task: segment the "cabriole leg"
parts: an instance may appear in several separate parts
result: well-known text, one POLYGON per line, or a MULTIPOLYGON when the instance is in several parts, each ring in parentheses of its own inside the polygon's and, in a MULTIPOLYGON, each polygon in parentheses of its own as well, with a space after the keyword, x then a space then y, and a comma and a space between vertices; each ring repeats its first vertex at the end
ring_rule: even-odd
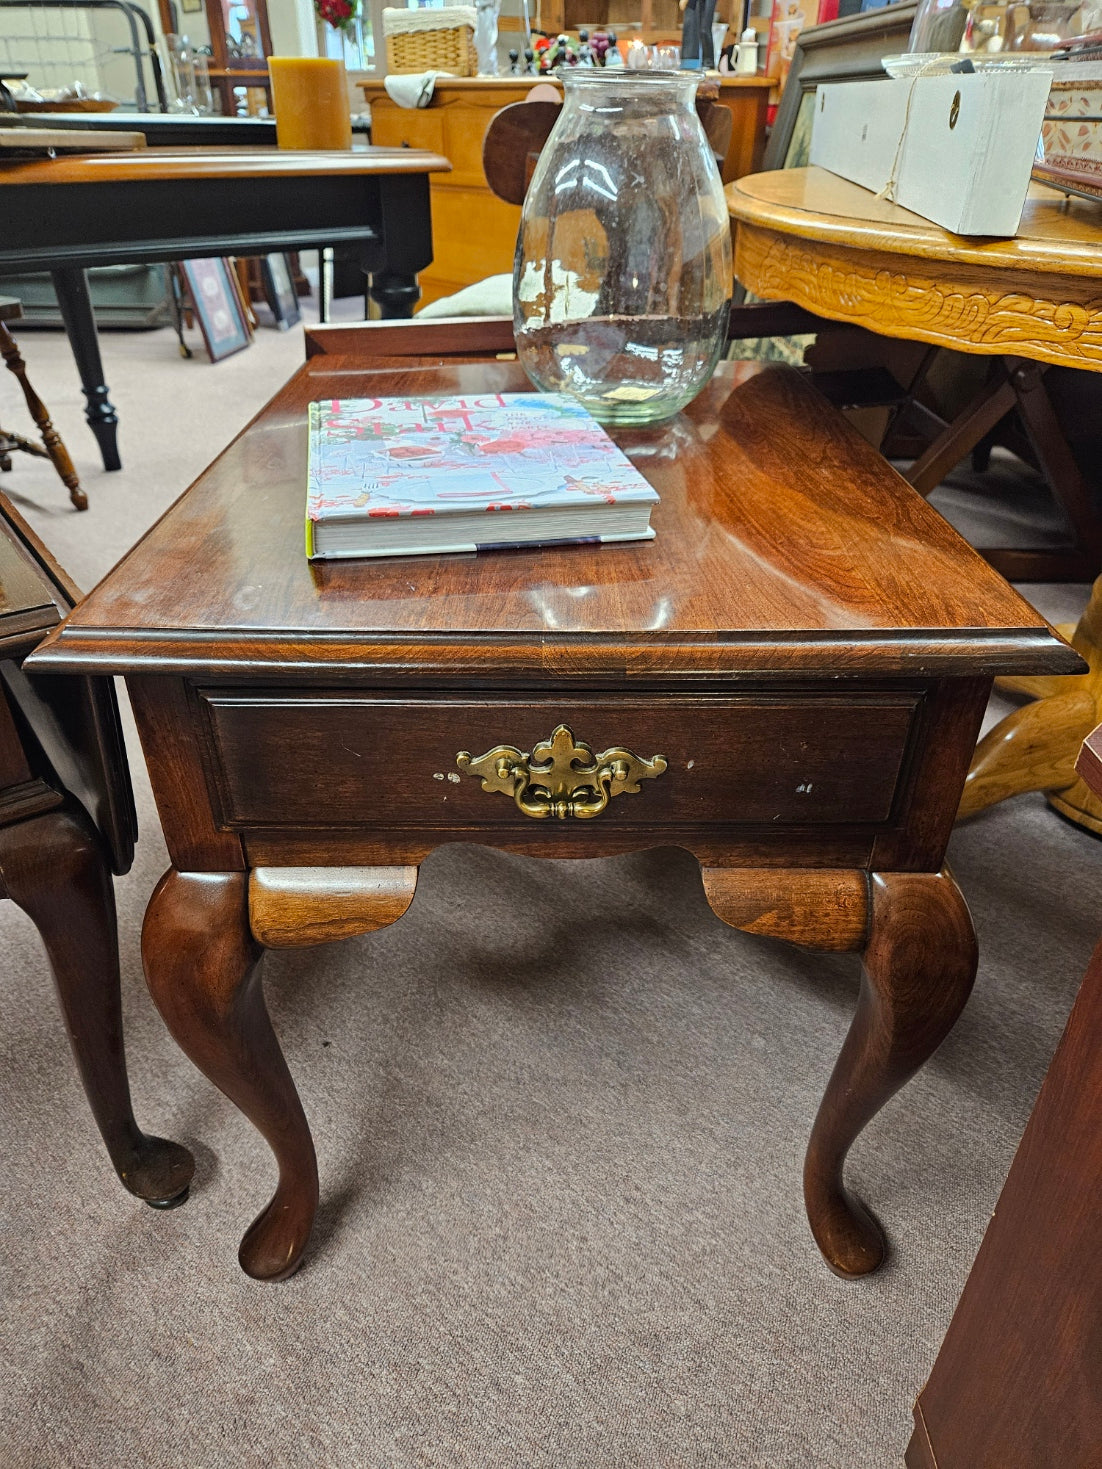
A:
POLYGON ((115 903, 110 871, 97 834, 81 809, 64 807, 0 830, 0 876, 8 896, 32 919, 46 947, 72 1048, 93 1115, 119 1178, 130 1192, 157 1207, 169 1207, 185 1198, 195 1165, 189 1151, 174 1142, 142 1134, 134 1118, 128 1085, 122 1031, 115 903))
POLYGON ((844 1187, 844 1161, 854 1140, 887 1100, 925 1063, 955 1023, 970 993, 977 966, 976 942, 968 907, 948 870, 938 874, 885 873, 872 875, 870 929, 864 956, 864 974, 856 1012, 815 1121, 804 1168, 805 1203, 813 1235, 830 1267, 841 1276, 861 1276, 879 1267, 888 1247, 880 1226, 869 1210, 844 1187))
POLYGON ((204 1074, 232 1100, 265 1137, 278 1163, 279 1179, 274 1196, 244 1235, 238 1254, 243 1271, 255 1278, 275 1281, 291 1275, 300 1264, 318 1204, 317 1164, 308 1125, 267 1011, 257 965, 263 951, 251 934, 248 923, 246 873, 182 873, 169 869, 152 896, 143 927, 142 945, 148 988, 177 1042, 204 1074))

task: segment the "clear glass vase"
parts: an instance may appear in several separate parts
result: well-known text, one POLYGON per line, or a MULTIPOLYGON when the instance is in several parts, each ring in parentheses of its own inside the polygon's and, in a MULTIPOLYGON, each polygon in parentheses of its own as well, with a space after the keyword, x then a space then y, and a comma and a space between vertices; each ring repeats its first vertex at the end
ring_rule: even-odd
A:
POLYGON ((732 282, 730 227, 718 167, 695 111, 696 75, 581 68, 563 74, 566 102, 541 153, 524 204, 514 267, 514 318, 518 357, 531 380, 542 390, 569 393, 604 423, 648 423, 671 417, 695 397, 709 379, 724 348, 732 282))

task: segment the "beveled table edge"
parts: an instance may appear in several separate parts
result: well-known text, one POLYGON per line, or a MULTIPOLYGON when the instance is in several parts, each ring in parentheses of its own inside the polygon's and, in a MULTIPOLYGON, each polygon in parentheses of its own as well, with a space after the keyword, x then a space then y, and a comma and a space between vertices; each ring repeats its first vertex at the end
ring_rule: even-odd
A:
MULTIPOLYGON (((731 220, 802 240, 819 242, 859 252, 876 252, 947 265, 965 265, 1062 275, 1076 279, 1102 278, 1102 250, 1091 260, 1084 245, 1076 270, 1069 268, 1067 247, 1060 242, 1026 234, 1009 237, 983 237, 958 235, 903 209, 914 221, 850 216, 760 197, 752 191, 756 181, 773 177, 771 173, 748 175, 725 186, 724 193, 731 220)), ((869 190, 862 190, 872 204, 878 197, 869 190)), ((839 183, 862 189, 837 175, 839 183)))
POLYGON ((963 677, 1086 672, 1087 665, 1062 637, 1044 623, 1033 629, 970 629, 817 633, 780 637, 745 634, 718 639, 714 634, 666 639, 652 632, 643 640, 624 640, 620 634, 547 637, 544 633, 421 635, 414 639, 399 634, 354 636, 287 631, 268 634, 243 630, 146 631, 129 628, 74 628, 65 623, 51 632, 27 662, 34 672, 122 675, 168 674, 219 679, 270 677, 274 673, 314 678, 320 673, 340 681, 454 682, 468 686, 521 676, 561 686, 573 682, 621 680, 635 686, 675 686, 707 680, 752 677, 775 682, 793 678, 963 677))

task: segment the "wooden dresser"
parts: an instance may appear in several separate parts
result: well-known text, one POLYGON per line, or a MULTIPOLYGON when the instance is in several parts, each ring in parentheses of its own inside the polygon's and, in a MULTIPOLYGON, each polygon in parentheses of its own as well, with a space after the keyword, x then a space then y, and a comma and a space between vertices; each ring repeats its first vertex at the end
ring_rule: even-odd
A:
MULTIPOLYGON (((434 261, 419 277, 423 305, 494 274, 511 271, 521 209, 494 196, 482 168, 482 142, 491 119, 501 108, 524 99, 541 77, 438 79, 431 104, 423 109, 401 108, 390 99, 381 80, 361 83, 372 116, 372 142, 376 145, 425 149, 444 155, 452 164, 451 174, 434 176, 431 185, 434 261)), ((765 138, 765 114, 772 82, 765 77, 729 77, 722 79, 719 99, 733 114, 732 137, 722 173, 725 184, 760 168, 765 138)))

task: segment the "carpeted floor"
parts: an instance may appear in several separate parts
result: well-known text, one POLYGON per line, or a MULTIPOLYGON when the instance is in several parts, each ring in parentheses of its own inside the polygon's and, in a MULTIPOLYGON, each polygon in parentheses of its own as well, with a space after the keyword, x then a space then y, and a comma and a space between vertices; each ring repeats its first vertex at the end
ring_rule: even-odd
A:
MULTIPOLYGON (((706 907, 690 857, 669 850, 603 863, 545 864, 454 846, 428 860, 413 908, 397 926, 363 940, 266 959, 269 999, 318 1141, 324 1205, 304 1270, 283 1286, 252 1284, 236 1268, 236 1242, 274 1183, 268 1152, 247 1123, 176 1051, 143 990, 137 945, 143 906, 166 860, 138 749, 132 749, 141 833, 135 869, 117 885, 131 1082, 143 1125, 186 1142, 198 1155, 198 1179, 186 1208, 159 1215, 127 1196, 111 1174, 77 1083, 36 933, 11 903, 0 904, 0 1242, 0 1464, 5 1469, 460 1469, 738 1466, 742 1469, 870 1469, 901 1464, 913 1399, 928 1372, 1097 935, 1102 846, 1028 797, 1006 804, 957 832, 950 855, 975 917, 983 954, 977 990, 953 1036, 856 1146, 850 1178, 886 1221, 896 1253, 878 1277, 843 1284, 823 1266, 802 1217, 801 1151, 855 1000, 857 961, 811 956, 725 929, 706 907)), ((63 338, 24 333, 25 354, 84 475, 93 509, 76 516, 47 467, 21 460, 2 483, 76 578, 91 586, 287 376, 301 356, 301 335, 261 332, 254 348, 217 366, 180 360, 169 333, 104 337, 107 373, 122 419, 123 473, 98 472, 63 338)), ((1052 619, 1074 618, 1085 588, 1029 589, 1052 619)), ((0 397, 8 422, 19 419, 12 383, 0 397)))

